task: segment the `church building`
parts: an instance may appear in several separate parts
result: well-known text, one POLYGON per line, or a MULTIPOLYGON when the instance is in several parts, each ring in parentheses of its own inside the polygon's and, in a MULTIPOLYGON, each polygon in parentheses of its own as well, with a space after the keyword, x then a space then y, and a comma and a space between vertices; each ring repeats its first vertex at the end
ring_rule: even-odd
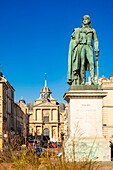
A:
POLYGON ((35 102, 27 104, 29 111, 29 131, 30 135, 34 137, 35 139, 40 138, 41 138, 44 140, 49 140, 54 142, 59 141, 61 141, 61 139, 64 133, 64 117, 65 107, 64 103, 59 103, 52 97, 52 93, 47 85, 47 81, 45 80, 44 86, 41 90, 40 92, 40 96, 35 102))

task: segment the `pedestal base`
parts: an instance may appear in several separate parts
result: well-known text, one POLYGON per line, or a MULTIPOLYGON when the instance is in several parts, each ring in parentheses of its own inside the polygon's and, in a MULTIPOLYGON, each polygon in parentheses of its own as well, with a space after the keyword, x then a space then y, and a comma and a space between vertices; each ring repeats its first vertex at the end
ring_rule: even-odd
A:
POLYGON ((64 141, 64 149, 65 155, 67 160, 72 161, 83 161, 87 160, 98 161, 110 161, 111 159, 111 151, 109 146, 109 142, 107 141, 105 140, 107 139, 101 138, 94 139, 90 138, 80 139, 69 138, 69 139, 64 141))
POLYGON ((108 94, 102 90, 101 86, 97 86, 93 85, 90 86, 88 85, 84 86, 71 86, 68 92, 64 94, 64 98, 68 103, 68 135, 69 139, 65 142, 65 150, 66 158, 70 160, 74 160, 73 159, 77 160, 88 159, 92 159, 100 161, 109 161, 111 160, 109 142, 104 137, 103 139, 102 122, 102 102, 103 98, 108 94))

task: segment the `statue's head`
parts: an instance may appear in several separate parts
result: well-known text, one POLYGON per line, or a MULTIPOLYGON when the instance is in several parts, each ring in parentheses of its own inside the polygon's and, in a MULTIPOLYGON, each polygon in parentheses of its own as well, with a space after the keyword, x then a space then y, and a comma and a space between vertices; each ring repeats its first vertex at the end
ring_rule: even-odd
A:
POLYGON ((85 25, 89 25, 91 22, 90 16, 88 15, 84 15, 82 20, 82 24, 85 25))

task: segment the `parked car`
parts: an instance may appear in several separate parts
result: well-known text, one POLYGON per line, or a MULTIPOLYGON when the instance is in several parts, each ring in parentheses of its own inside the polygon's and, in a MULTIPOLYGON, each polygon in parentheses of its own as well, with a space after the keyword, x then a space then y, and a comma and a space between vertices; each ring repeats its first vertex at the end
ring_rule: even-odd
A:
POLYGON ((36 150, 36 154, 39 156, 45 152, 46 152, 45 148, 39 147, 37 147, 36 150))
POLYGON ((52 144, 53 148, 57 148, 57 142, 52 142, 52 144))
POLYGON ((35 145, 35 140, 33 139, 34 140, 29 140, 28 143, 28 149, 32 149, 30 150, 35 149, 36 143, 35 145))
POLYGON ((57 143, 58 147, 61 147, 63 145, 61 144, 63 143, 59 142, 57 143))

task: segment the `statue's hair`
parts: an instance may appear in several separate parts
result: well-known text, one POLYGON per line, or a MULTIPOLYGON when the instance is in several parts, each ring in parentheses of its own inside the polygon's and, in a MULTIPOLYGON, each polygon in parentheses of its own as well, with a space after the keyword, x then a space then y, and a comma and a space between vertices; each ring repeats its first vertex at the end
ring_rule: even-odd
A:
POLYGON ((83 19, 85 18, 89 18, 90 22, 91 20, 91 19, 89 15, 85 15, 84 14, 83 19))
POLYGON ((84 15, 82 19, 82 23, 81 27, 83 27, 84 24, 83 23, 84 18, 88 18, 89 20, 89 24, 88 24, 90 28, 92 28, 91 25, 91 19, 89 15, 84 15))

